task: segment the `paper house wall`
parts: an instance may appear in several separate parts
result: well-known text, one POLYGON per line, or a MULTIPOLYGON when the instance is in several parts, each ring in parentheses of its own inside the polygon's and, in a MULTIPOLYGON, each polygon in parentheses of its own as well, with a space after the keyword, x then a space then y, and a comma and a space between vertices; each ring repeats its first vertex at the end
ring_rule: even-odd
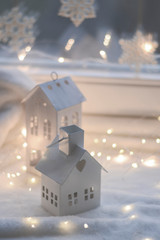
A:
POLYGON ((65 215, 70 215, 80 213, 96 207, 100 205, 101 174, 102 166, 83 148, 84 142, 84 131, 80 128, 74 125, 70 126, 60 128, 60 136, 57 136, 53 142, 49 147, 45 155, 39 163, 37 164, 36 169, 42 173, 42 179, 41 198, 42 206, 52 214, 60 216, 65 215))
POLYGON ((30 91, 26 98, 22 101, 25 105, 26 118, 27 142, 28 143, 26 156, 27 162, 27 167, 29 171, 34 172, 34 167, 39 160, 43 155, 46 149, 46 147, 51 141, 59 132, 59 128, 63 126, 67 126, 73 124, 81 126, 81 104, 85 99, 84 97, 73 81, 68 77, 59 79, 41 84, 37 85, 34 89, 30 91))

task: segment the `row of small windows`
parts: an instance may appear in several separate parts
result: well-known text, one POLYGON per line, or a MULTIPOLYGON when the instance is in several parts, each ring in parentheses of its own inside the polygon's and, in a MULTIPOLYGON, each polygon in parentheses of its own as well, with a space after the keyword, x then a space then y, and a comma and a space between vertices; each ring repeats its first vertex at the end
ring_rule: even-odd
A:
MULTIPOLYGON (((72 124, 78 125, 79 123, 79 116, 78 112, 74 112, 76 113, 73 113, 72 118, 72 124)), ((60 124, 62 127, 67 126, 68 126, 69 121, 68 123, 68 117, 66 116, 62 116, 61 119, 61 123, 60 124)))
POLYGON ((45 188, 45 186, 42 186, 42 197, 46 199, 46 200, 51 202, 49 203, 53 205, 56 207, 58 207, 58 196, 52 192, 49 193, 49 192, 48 188, 45 188))
MULTIPOLYGON (((68 194, 68 205, 71 206, 78 204, 78 194, 79 193, 75 192, 72 194, 68 194)), ((84 189, 84 200, 86 201, 90 199, 93 199, 94 197, 94 187, 90 187, 88 190, 88 188, 84 189)))
MULTIPOLYGON (((50 204, 55 205, 53 206, 58 207, 58 195, 53 193, 54 192, 49 192, 49 189, 43 185, 42 188, 42 197, 48 201, 50 201, 50 204)), ((78 204, 78 192, 74 192, 73 194, 68 194, 68 206, 72 206, 78 204)), ((86 201, 90 199, 93 199, 94 197, 94 187, 92 187, 84 189, 84 200, 86 201)))
MULTIPOLYGON (((51 124, 50 120, 46 119, 44 119, 43 124, 43 134, 45 139, 51 140, 51 124)), ((31 116, 30 119, 30 131, 31 135, 35 135, 38 136, 38 117, 36 116, 31 116)), ((74 112, 76 113, 73 113, 72 118, 72 124, 78 125, 79 123, 79 116, 78 112, 74 112)), ((61 125, 62 127, 67 126, 68 126, 68 117, 66 116, 62 116, 61 119, 61 125)))

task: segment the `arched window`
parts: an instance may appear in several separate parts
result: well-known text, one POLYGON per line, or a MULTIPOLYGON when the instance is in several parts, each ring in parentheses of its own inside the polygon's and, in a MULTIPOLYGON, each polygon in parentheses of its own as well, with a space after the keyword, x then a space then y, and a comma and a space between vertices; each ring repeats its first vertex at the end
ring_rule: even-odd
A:
POLYGON ((30 162, 30 166, 35 166, 41 158, 41 151, 39 150, 32 149, 31 151, 30 162))
POLYGON ((74 112, 72 115, 72 123, 76 125, 79 125, 79 116, 78 112, 74 112))
POLYGON ((67 126, 68 124, 68 117, 66 116, 62 116, 61 119, 61 127, 67 126))
POLYGON ((32 135, 36 135, 37 137, 38 133, 38 120, 37 116, 31 116, 30 119, 30 132, 32 135))
POLYGON ((48 119, 44 119, 43 126, 43 131, 45 140, 46 139, 51 140, 51 123, 48 119))

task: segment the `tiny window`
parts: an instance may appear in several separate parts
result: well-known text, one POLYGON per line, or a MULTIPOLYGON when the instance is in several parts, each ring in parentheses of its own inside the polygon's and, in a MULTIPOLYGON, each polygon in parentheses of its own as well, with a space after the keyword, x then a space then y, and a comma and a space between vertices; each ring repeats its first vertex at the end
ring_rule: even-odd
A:
POLYGON ((88 200, 88 195, 86 195, 84 199, 87 200, 88 200))
POLYGON ((76 191, 74 194, 74 198, 76 198, 78 194, 77 193, 76 191))
POLYGON ((52 90, 52 86, 50 85, 48 85, 48 89, 51 90, 52 90))
POLYGON ((58 197, 59 196, 55 195, 55 199, 57 202, 58 198, 58 197))
POLYGON ((67 86, 68 84, 70 83, 66 80, 64 81, 67 86))
POLYGON ((43 106, 46 107, 47 105, 46 101, 45 103, 44 101, 43 106))
POLYGON ((74 112, 72 116, 72 123, 76 125, 80 124, 79 123, 79 116, 78 112, 74 112))
POLYGON ((36 116, 31 116, 30 119, 30 132, 32 135, 36 135, 37 137, 38 133, 38 117, 36 116))
POLYGON ((94 193, 90 194, 90 198, 93 199, 94 198, 94 194, 92 194, 94 193))
POLYGON ((51 123, 48 119, 44 119, 43 126, 43 132, 44 138, 50 140, 51 138, 51 123))
POLYGON ((53 192, 51 192, 51 196, 53 199, 53 192))
POLYGON ((58 205, 56 201, 55 203, 55 207, 59 206, 58 205))
POLYGON ((53 204, 53 199, 51 199, 51 204, 53 204))
POLYGON ((45 186, 44 187, 43 185, 42 190, 45 191, 45 186))
POLYGON ((68 117, 66 116, 62 116, 61 119, 61 126, 63 127, 68 125, 68 117))
POLYGON ((72 201, 69 201, 68 204, 70 206, 72 206, 72 201))
POLYGON ((57 82, 56 84, 59 88, 60 87, 60 83, 57 82))
POLYGON ((90 192, 94 192, 94 187, 90 187, 90 192))
POLYGON ((70 193, 68 196, 69 201, 71 198, 72 200, 72 195, 70 193))
POLYGON ((46 200, 48 200, 48 195, 46 195, 46 200))
POLYGON ((85 189, 84 192, 86 194, 88 194, 88 189, 85 189))
POLYGON ((45 197, 45 193, 43 191, 42 196, 44 199, 45 197))
POLYGON ((78 199, 74 199, 74 204, 77 204, 78 203, 78 199))
POLYGON ((48 195, 48 188, 46 188, 46 192, 48 195))
POLYGON ((38 162, 41 157, 41 151, 39 150, 32 149, 30 155, 30 164, 31 166, 35 166, 38 162))

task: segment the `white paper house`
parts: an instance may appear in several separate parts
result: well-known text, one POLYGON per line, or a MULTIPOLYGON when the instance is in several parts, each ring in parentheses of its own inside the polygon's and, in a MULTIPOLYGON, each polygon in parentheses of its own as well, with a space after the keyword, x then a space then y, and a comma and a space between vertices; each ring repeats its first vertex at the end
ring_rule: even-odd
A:
POLYGON ((70 215, 79 213, 90 209, 95 208, 100 205, 101 174, 102 167, 84 148, 84 131, 80 128, 74 125, 66 127, 62 127, 60 130, 60 136, 57 136, 50 146, 49 145, 48 150, 42 160, 36 165, 36 169, 42 173, 42 191, 42 195, 41 199, 42 203, 42 206, 52 214, 61 216, 64 215, 70 215))
POLYGON ((33 168, 41 158, 46 150, 46 146, 52 141, 59 132, 59 128, 63 126, 67 126, 73 124, 81 126, 81 104, 85 99, 84 97, 73 81, 68 77, 64 77, 66 78, 58 79, 53 81, 47 82, 37 85, 34 89, 30 91, 26 98, 22 101, 25 105, 26 121, 27 139, 27 154, 26 152, 27 166, 28 170, 34 172, 35 169, 33 168))

